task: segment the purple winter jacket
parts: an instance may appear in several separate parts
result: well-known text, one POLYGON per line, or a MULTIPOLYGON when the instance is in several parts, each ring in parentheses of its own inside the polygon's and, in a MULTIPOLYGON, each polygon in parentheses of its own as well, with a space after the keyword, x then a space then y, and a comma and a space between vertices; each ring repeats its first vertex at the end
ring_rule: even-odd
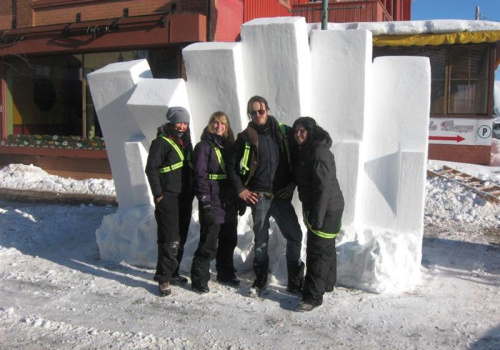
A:
POLYGON ((216 212, 215 223, 219 224, 237 219, 237 196, 234 190, 227 180, 208 180, 207 174, 226 174, 219 163, 213 144, 220 149, 223 158, 225 160, 229 151, 226 139, 208 132, 206 127, 201 137, 201 141, 196 145, 193 157, 194 179, 193 189, 195 194, 199 201, 204 200, 209 200, 216 212))

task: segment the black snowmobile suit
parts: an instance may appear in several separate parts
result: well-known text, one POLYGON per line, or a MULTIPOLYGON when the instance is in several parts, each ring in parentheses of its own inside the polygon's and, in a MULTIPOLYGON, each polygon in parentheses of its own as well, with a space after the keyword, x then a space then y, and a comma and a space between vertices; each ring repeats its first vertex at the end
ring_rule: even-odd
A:
POLYGON ((152 193, 155 199, 155 216, 158 227, 157 233, 158 257, 154 279, 157 283, 171 282, 172 276, 179 275, 179 266, 183 256, 184 246, 187 239, 192 210, 193 195, 192 186, 192 166, 191 162, 192 146, 189 135, 189 130, 185 132, 181 139, 170 129, 165 125, 158 129, 158 136, 151 144, 145 171, 148 178, 152 193), (156 200, 163 197, 158 203, 156 200))
POLYGON ((331 138, 326 134, 320 134, 317 138, 300 147, 300 156, 295 169, 295 180, 297 184, 299 196, 303 206, 304 221, 308 229, 306 266, 307 270, 303 292, 303 301, 317 305, 322 305, 323 293, 332 291, 336 281, 336 257, 335 238, 340 231, 341 221, 344 205, 344 199, 336 175, 336 168, 334 156, 330 149, 332 142, 331 138))

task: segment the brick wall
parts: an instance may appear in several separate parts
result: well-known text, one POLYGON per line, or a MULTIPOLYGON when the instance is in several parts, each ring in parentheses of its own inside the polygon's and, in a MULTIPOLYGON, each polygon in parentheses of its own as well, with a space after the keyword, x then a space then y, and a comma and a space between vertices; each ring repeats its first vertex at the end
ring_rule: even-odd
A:
MULTIPOLYGON (((27 27, 34 26, 33 19, 32 0, 16 0, 17 4, 17 28, 27 27)), ((9 0, 7 1, 11 2, 13 1, 9 0)))
MULTIPOLYGON (((52 5, 48 2, 34 0, 34 24, 38 26, 52 24, 74 22, 77 13, 81 13, 81 21, 87 21, 121 17, 123 14, 123 9, 128 7, 129 17, 152 14, 161 14, 170 11, 172 3, 177 3, 177 12, 202 13, 206 13, 207 4, 207 0, 140 0, 102 1, 71 1, 63 5, 52 5)), ((61 4, 61 0, 57 1, 61 4)))
POLYGON ((0 1, 0 30, 2 30, 11 29, 12 21, 12 1, 2 0, 4 1, 0 1))

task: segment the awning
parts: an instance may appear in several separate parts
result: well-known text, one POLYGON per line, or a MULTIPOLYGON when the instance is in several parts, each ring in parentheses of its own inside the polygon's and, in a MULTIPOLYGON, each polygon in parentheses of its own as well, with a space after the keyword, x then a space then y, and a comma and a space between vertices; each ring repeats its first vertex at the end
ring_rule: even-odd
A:
MULTIPOLYGON (((500 31, 483 31, 479 32, 464 32, 440 34, 419 34, 397 35, 391 35, 373 36, 373 45, 378 47, 389 46, 424 46, 429 45, 433 46, 442 45, 465 44, 495 43, 500 42, 500 31)), ((495 64, 495 69, 497 69, 500 64, 500 55, 498 55, 495 64)))
POLYGON ((176 44, 206 41, 206 16, 192 13, 180 14, 151 15, 71 23, 33 27, 12 29, 0 32, 0 58, 14 55, 77 54, 75 53, 121 50, 135 50, 143 48, 164 47, 170 44, 176 44))

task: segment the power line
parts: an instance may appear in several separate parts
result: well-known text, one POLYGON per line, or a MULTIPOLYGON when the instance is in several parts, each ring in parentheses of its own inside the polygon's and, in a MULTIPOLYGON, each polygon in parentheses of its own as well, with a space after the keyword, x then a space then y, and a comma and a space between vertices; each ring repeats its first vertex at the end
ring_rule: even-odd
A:
POLYGON ((480 20, 486 20, 491 21, 500 22, 500 20, 488 17, 489 16, 480 15, 480 20))

